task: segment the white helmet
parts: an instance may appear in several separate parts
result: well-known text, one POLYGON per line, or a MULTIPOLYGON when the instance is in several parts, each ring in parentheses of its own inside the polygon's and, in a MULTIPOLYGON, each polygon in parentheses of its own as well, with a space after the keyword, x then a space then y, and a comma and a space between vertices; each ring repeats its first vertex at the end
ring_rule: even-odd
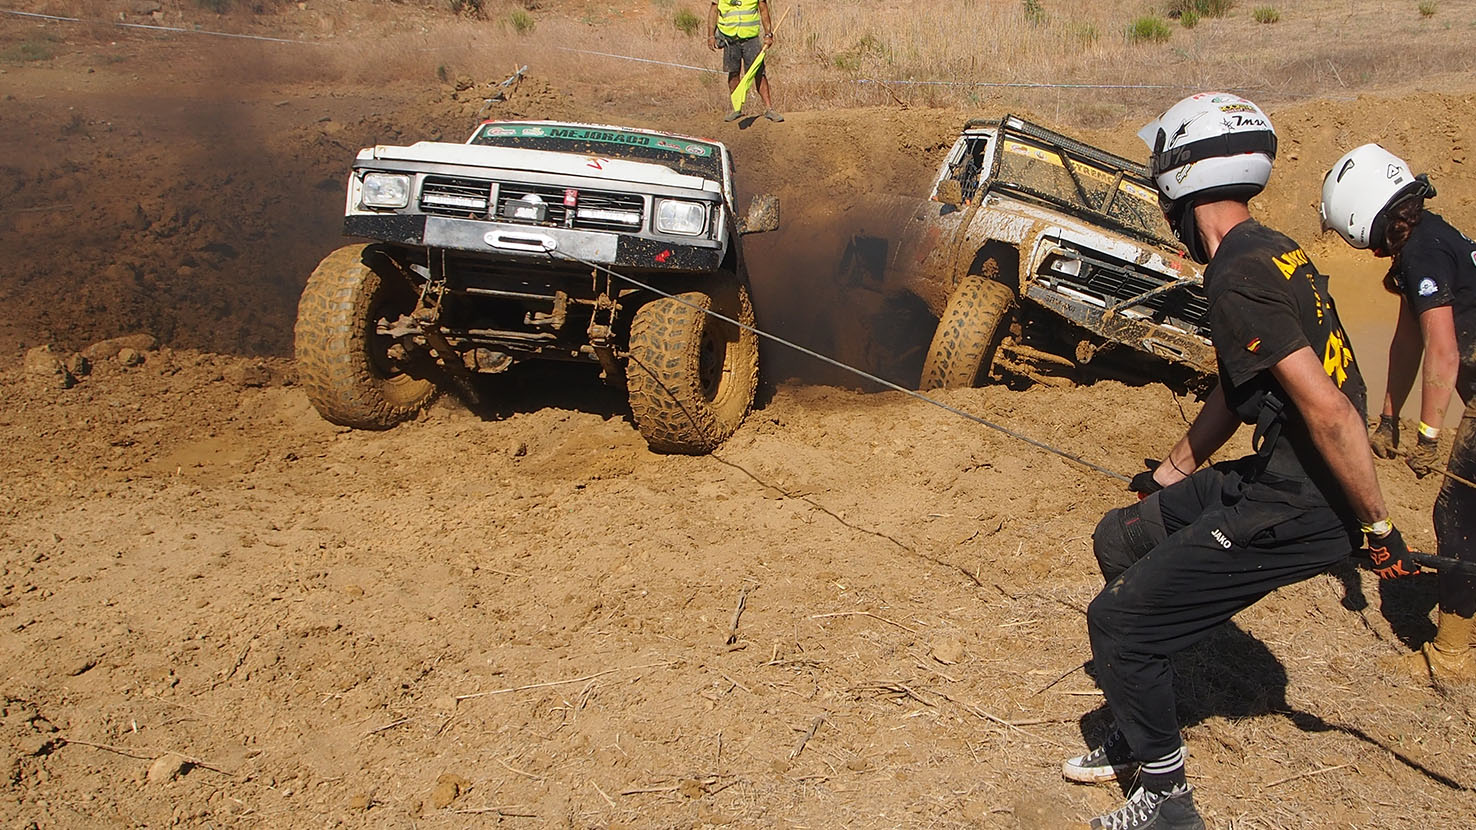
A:
POLYGON ((1269 117, 1254 103, 1230 93, 1207 92, 1185 97, 1137 133, 1151 149, 1150 172, 1160 196, 1160 202, 1173 229, 1195 260, 1203 263, 1207 258, 1192 218, 1192 206, 1198 202, 1225 198, 1247 200, 1262 191, 1268 181, 1278 142, 1269 117))
POLYGON ((1387 209, 1409 198, 1435 196, 1435 191, 1424 175, 1415 176, 1404 161, 1377 144, 1369 143, 1354 149, 1340 158, 1325 176, 1322 187, 1320 212, 1323 230, 1335 230, 1354 248, 1362 249, 1383 247, 1387 209))
POLYGON ((1226 187, 1235 190, 1234 197, 1247 199, 1262 190, 1268 181, 1276 149, 1276 136, 1269 117, 1254 103, 1230 93, 1206 92, 1184 98, 1137 133, 1152 150, 1150 169, 1159 192, 1171 202, 1226 187))

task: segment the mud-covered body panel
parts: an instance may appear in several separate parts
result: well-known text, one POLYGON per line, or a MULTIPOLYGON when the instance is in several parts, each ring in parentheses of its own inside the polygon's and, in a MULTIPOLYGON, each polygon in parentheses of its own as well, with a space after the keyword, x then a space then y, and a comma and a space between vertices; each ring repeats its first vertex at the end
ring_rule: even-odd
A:
POLYGON ((879 280, 918 296, 934 314, 941 315, 961 278, 990 268, 989 278, 1008 284, 1022 304, 1033 305, 1070 324, 1034 340, 1051 341, 1069 356, 1066 363, 1086 362, 1104 347, 1121 346, 1177 364, 1204 376, 1214 372, 1201 271, 1168 242, 1169 235, 1142 167, 1012 117, 995 122, 971 122, 944 161, 934 184, 934 198, 875 197, 859 209, 868 218, 865 244, 851 247, 872 251, 869 269, 881 271, 879 280), (962 204, 946 204, 937 197, 939 185, 950 179, 961 181, 962 204))

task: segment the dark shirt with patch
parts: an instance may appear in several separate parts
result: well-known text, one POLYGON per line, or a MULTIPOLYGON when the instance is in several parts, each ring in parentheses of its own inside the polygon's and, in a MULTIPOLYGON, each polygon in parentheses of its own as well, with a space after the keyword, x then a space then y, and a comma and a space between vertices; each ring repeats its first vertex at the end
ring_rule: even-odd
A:
POLYGON ((1451 307, 1460 359, 1457 389, 1463 400, 1470 401, 1476 391, 1476 244, 1437 214, 1426 211, 1413 229, 1391 271, 1392 280, 1416 315, 1435 308, 1451 307))
POLYGON ((1342 501, 1341 491, 1329 492, 1333 479, 1290 399, 1269 369, 1300 348, 1310 347, 1321 360, 1324 370, 1361 415, 1366 412, 1366 387, 1328 289, 1328 278, 1320 273, 1295 241, 1253 220, 1246 220, 1226 234, 1204 274, 1210 309, 1211 338, 1216 349, 1220 384, 1229 407, 1246 423, 1256 423, 1265 397, 1272 393, 1284 404, 1285 422, 1274 454, 1285 462, 1272 468, 1300 469, 1317 482, 1330 501, 1342 501))

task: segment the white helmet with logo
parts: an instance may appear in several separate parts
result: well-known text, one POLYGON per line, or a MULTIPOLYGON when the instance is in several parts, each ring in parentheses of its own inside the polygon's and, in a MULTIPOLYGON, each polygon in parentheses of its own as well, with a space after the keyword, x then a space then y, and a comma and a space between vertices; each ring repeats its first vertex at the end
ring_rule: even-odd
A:
POLYGON ((1377 144, 1369 143, 1350 151, 1337 161, 1325 176, 1322 188, 1320 211, 1323 230, 1336 230, 1354 249, 1382 248, 1388 209, 1409 198, 1435 196, 1434 189, 1424 175, 1415 176, 1404 161, 1377 144))
POLYGON ((1149 167, 1165 212, 1175 232, 1196 261, 1204 262, 1207 258, 1192 218, 1193 204, 1218 199, 1247 200, 1263 190, 1269 178, 1278 142, 1269 117, 1255 104, 1236 95, 1220 92, 1204 92, 1182 99, 1137 133, 1152 150, 1149 167))

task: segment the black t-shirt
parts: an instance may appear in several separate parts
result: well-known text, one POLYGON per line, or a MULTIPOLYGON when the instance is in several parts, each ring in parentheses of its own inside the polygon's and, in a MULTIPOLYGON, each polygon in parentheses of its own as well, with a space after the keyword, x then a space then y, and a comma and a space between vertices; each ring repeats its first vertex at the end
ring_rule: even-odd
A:
POLYGON ((1393 281, 1417 316, 1433 308, 1451 306, 1461 362, 1457 391, 1465 401, 1470 401, 1476 391, 1476 244, 1437 214, 1426 211, 1415 226, 1391 269, 1393 281))
POLYGON ((1326 469, 1290 399, 1270 371, 1271 367, 1300 348, 1310 346, 1322 360, 1324 370, 1360 413, 1366 413, 1366 387, 1328 289, 1328 282, 1295 241, 1250 219, 1232 228, 1224 238, 1204 274, 1213 344, 1216 348, 1220 383, 1228 404, 1245 423, 1256 423, 1265 393, 1274 393, 1285 406, 1286 422, 1278 448, 1289 446, 1314 478, 1326 469))

